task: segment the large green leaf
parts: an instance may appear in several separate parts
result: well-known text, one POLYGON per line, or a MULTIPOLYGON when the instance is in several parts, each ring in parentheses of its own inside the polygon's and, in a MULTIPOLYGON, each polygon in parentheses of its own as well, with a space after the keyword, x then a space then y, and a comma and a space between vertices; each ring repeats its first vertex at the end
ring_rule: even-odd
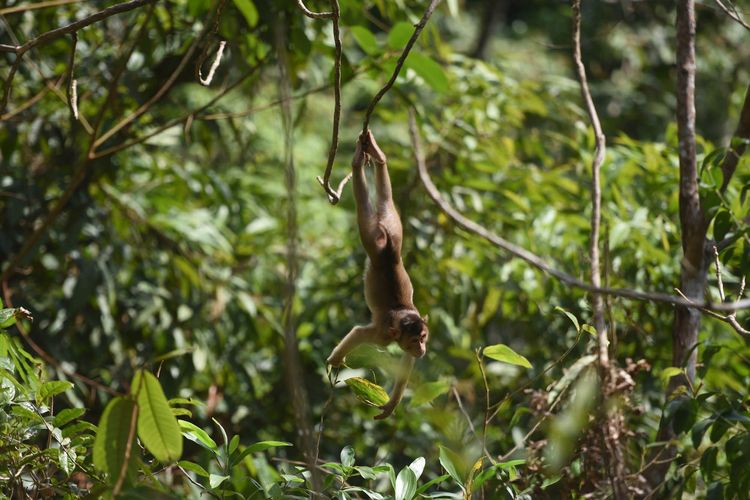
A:
POLYGON ((361 26, 352 26, 350 29, 357 43, 362 49, 366 53, 369 55, 374 55, 378 53, 379 49, 376 37, 366 28, 361 26))
POLYGON ((389 47, 395 50, 403 49, 414 31, 414 26, 407 22, 401 21, 394 25, 389 32, 387 42, 389 47))
POLYGON ((169 463, 177 461, 182 456, 183 443, 179 425, 169 406, 158 379, 152 373, 139 369, 132 380, 131 390, 135 392, 136 399, 139 406, 138 421, 138 436, 145 447, 156 459, 163 463, 169 463))
POLYGON ((364 403, 373 406, 381 406, 387 403, 389 399, 388 393, 380 386, 360 377, 353 377, 346 380, 345 382, 352 390, 358 399, 364 403))
POLYGON ((414 52, 410 54, 405 63, 407 67, 413 69, 418 75, 424 79, 426 83, 436 91, 442 93, 447 92, 449 88, 448 79, 442 67, 434 60, 428 56, 418 52, 414 52))
POLYGON ((235 5, 240 11, 250 27, 254 27, 257 25, 259 17, 258 11, 252 0, 233 0, 235 5))
POLYGON ((463 478, 463 474, 461 473, 459 468, 462 462, 461 458, 458 454, 447 448, 441 445, 439 447, 439 459, 440 463, 457 484, 464 490, 463 478))
POLYGON ((526 358, 512 350, 511 348, 503 344, 496 344, 484 348, 482 354, 485 356, 495 360, 527 368, 532 368, 532 366, 526 358))
POLYGON ((413 470, 407 466, 400 471, 396 479, 395 496, 395 500, 411 500, 414 496, 416 492, 416 476, 413 470))
MULTIPOLYGON (((133 412, 138 411, 133 400, 123 397, 116 397, 109 402, 102 415, 95 438, 93 450, 93 461, 96 468, 109 476, 110 483, 114 485, 122 471, 130 436, 134 438, 135 430, 130 427, 138 424, 133 419, 133 412)), ((131 452, 127 468, 127 477, 131 477, 134 472, 134 462, 135 448, 131 441, 131 452)))

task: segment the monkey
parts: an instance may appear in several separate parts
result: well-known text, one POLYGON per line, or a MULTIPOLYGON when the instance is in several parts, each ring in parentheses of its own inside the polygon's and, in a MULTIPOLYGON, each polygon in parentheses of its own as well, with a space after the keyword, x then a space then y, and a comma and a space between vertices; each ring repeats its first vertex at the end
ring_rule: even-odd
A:
POLYGON ((413 303, 413 287, 401 257, 403 230, 401 220, 393 201, 392 188, 385 155, 379 147, 371 131, 367 131, 358 138, 352 164, 353 187, 360 240, 367 254, 364 277, 366 302, 372 316, 370 324, 363 326, 355 326, 339 343, 328 358, 327 363, 333 366, 340 366, 349 352, 364 342, 384 346, 395 341, 404 352, 400 371, 388 402, 378 408, 383 411, 374 419, 384 419, 392 413, 401 400, 416 359, 424 356, 429 335, 426 316, 422 317, 413 303), (371 204, 365 173, 365 164, 369 161, 375 165, 375 205, 371 204))

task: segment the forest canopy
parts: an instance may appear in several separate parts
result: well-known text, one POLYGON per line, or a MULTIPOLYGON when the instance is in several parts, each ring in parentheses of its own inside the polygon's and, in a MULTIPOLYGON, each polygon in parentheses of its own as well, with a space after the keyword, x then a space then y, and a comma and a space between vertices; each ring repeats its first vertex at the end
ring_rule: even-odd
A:
POLYGON ((750 271, 750 170, 744 153, 750 137, 750 30, 741 0, 616 1, 426 0, 48 0, 7 0, 0 8, 0 496, 11 498, 200 498, 747 498, 750 490, 750 299, 744 286, 750 271), (350 175, 358 144, 369 152, 367 174, 373 191, 383 162, 363 140, 370 132, 383 152, 404 237, 397 255, 413 284, 413 301, 428 332, 426 355, 416 360, 402 399, 391 415, 375 421, 402 371, 399 345, 361 345, 332 367, 329 356, 348 331, 371 320, 362 278, 370 251, 363 247, 350 175))

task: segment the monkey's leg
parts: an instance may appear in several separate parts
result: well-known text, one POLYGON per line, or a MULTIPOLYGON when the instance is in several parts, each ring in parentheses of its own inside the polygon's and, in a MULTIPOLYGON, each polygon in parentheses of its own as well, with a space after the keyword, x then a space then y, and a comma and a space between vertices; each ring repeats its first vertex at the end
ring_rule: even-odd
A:
POLYGON ((342 364, 347 354, 356 347, 364 343, 373 342, 376 331, 373 325, 355 326, 339 343, 328 358, 327 363, 333 366, 338 366, 342 364))
POLYGON ((385 405, 379 407, 383 412, 373 417, 378 420, 388 417, 396 408, 402 398, 412 370, 414 365, 415 359, 410 355, 404 354, 397 380, 389 400, 385 405))
POLYGON ((365 173, 366 155, 363 150, 361 140, 357 140, 356 151, 352 161, 353 187, 360 237, 364 247, 369 253, 373 246, 373 238, 372 234, 376 222, 375 213, 370 202, 366 177, 365 173))

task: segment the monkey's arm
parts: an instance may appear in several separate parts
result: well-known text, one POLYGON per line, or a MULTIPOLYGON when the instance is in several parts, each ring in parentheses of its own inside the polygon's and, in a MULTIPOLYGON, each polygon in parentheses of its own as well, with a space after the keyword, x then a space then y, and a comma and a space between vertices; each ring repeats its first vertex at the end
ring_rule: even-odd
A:
POLYGON ((372 324, 367 326, 355 326, 339 343, 328 358, 327 363, 333 366, 338 366, 342 364, 347 354, 356 347, 364 343, 373 342, 373 338, 376 332, 372 324))
POLYGON ((379 407, 383 412, 373 418, 379 420, 388 417, 395 409, 401 400, 415 362, 415 358, 410 355, 405 353, 402 358, 402 361, 397 380, 389 400, 385 405, 379 407))

